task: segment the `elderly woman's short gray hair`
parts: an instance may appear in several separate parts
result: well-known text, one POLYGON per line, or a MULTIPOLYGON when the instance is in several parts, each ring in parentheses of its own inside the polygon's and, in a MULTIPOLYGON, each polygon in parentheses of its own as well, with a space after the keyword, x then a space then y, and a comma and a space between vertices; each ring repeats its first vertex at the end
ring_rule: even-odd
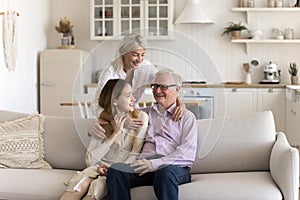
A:
POLYGON ((138 33, 131 33, 127 35, 122 39, 116 52, 116 59, 110 64, 117 70, 115 71, 119 72, 123 71, 124 66, 123 59, 123 55, 138 48, 142 48, 146 50, 147 46, 147 42, 145 38, 141 35, 138 33))
POLYGON ((138 33, 131 33, 127 35, 121 40, 118 50, 120 55, 123 55, 131 51, 136 49, 136 48, 140 47, 144 49, 146 49, 147 45, 147 41, 146 40, 143 36, 138 33))

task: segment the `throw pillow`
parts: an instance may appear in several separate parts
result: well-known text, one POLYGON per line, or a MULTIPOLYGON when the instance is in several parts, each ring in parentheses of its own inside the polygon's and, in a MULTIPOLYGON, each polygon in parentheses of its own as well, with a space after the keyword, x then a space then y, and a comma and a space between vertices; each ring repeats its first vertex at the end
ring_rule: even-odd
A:
POLYGON ((39 114, 34 114, 29 116, 11 121, 8 121, 0 123, 0 168, 32 168, 36 169, 40 168, 45 169, 49 169, 53 168, 44 160, 44 151, 43 138, 42 134, 44 129, 44 119, 43 115, 39 114))

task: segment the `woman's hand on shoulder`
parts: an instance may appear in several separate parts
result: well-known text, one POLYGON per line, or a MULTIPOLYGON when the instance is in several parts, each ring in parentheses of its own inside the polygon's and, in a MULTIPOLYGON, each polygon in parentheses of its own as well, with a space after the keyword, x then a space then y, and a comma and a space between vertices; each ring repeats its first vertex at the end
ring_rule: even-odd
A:
POLYGON ((100 125, 106 124, 109 122, 102 121, 100 120, 90 125, 88 129, 89 134, 96 137, 97 138, 101 139, 102 140, 106 139, 106 133, 105 129, 100 125))
POLYGON ((174 111, 173 121, 174 119, 174 121, 178 121, 180 118, 181 120, 181 118, 186 110, 185 104, 183 103, 179 97, 177 97, 176 102, 177 105, 174 111))

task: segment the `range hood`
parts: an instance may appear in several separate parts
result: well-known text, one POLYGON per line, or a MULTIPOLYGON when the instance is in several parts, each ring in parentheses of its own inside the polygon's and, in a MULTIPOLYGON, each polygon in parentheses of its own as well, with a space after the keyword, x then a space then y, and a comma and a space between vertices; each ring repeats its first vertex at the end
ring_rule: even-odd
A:
POLYGON ((178 17, 175 21, 175 24, 189 24, 206 23, 213 23, 213 22, 206 14, 201 8, 199 1, 200 0, 188 0, 188 2, 186 6, 178 17))

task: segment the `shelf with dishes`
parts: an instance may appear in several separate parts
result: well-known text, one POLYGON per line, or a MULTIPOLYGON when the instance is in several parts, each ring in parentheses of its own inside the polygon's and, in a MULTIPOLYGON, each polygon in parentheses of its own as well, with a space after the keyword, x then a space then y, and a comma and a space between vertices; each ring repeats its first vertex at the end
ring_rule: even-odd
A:
POLYGON ((255 12, 300 12, 300 7, 291 7, 293 8, 287 7, 278 8, 260 7, 255 7, 251 8, 245 7, 235 7, 230 9, 232 10, 230 11, 235 12, 245 12, 246 14, 247 23, 251 22, 250 21, 250 14, 248 13, 255 12))

